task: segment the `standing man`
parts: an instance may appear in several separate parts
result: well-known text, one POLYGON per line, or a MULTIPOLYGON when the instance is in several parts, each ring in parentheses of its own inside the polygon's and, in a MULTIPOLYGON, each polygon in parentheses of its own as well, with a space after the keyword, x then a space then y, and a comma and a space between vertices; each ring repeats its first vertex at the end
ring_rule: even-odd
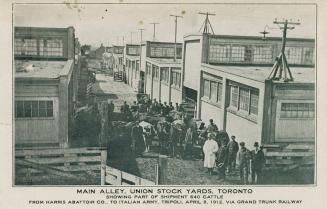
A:
POLYGON ((218 128, 216 124, 214 122, 213 124, 213 119, 210 119, 209 122, 209 124, 207 128, 207 132, 210 133, 218 131, 218 128))
POLYGON ((185 137, 184 143, 183 158, 185 159, 187 155, 192 157, 193 159, 193 147, 194 143, 197 139, 197 134, 194 129, 194 127, 192 124, 187 130, 185 137))
POLYGON ((250 151, 245 147, 245 143, 243 142, 240 143, 241 148, 238 155, 239 161, 239 166, 240 174, 241 184, 248 184, 248 183, 249 165, 251 156, 250 153, 250 151))
POLYGON ((124 103, 121 107, 120 110, 123 115, 123 120, 126 121, 127 121, 128 116, 128 112, 131 110, 129 110, 129 106, 125 100, 124 103))
POLYGON ((225 180, 226 174, 226 169, 228 160, 228 156, 226 144, 222 144, 219 148, 218 151, 217 156, 218 154, 217 165, 219 171, 220 177, 223 180, 225 180))
POLYGON ((131 135, 132 141, 132 142, 134 145, 134 149, 136 156, 141 156, 145 149, 145 145, 143 135, 143 128, 139 125, 139 121, 137 121, 135 126, 132 129, 131 135))
POLYGON ((169 153, 172 158, 177 157, 177 148, 179 141, 180 143, 181 133, 181 128, 179 124, 171 124, 170 131, 169 149, 169 153))
POLYGON ((261 184, 262 182, 262 170, 264 166, 265 162, 265 158, 264 153, 262 150, 262 147, 259 148, 259 143, 255 141, 254 146, 255 149, 254 149, 251 154, 252 154, 251 174, 252 183, 255 184, 261 184))
POLYGON ((115 106, 114 105, 112 100, 110 100, 109 105, 109 113, 113 113, 114 111, 115 106))
POLYGON ((174 110, 174 106, 173 106, 172 102, 169 102, 169 111, 170 111, 174 110))
POLYGON ((134 113, 138 111, 138 106, 136 102, 137 101, 133 101, 133 104, 131 106, 131 111, 134 113))
POLYGON ((227 172, 229 173, 233 172, 234 169, 235 171, 236 160, 237 154, 239 150, 239 147, 238 142, 235 141, 235 136, 231 136, 231 140, 232 139, 227 145, 228 155, 228 165, 227 172))
POLYGON ((167 116, 169 113, 169 108, 167 104, 167 102, 163 102, 165 103, 163 104, 161 112, 162 116, 167 116))
POLYGON ((216 155, 217 150, 218 152, 218 145, 216 141, 213 139, 215 139, 215 135, 212 133, 210 133, 208 139, 204 144, 203 148, 204 156, 204 167, 209 169, 208 170, 209 174, 212 175, 213 173, 213 169, 215 165, 216 155))

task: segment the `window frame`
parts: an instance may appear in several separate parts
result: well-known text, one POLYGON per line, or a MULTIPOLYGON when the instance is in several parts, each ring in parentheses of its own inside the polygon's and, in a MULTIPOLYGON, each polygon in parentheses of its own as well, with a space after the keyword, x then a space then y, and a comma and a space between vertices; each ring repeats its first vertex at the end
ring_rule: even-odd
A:
POLYGON ((279 114, 279 118, 282 120, 314 120, 315 118, 315 112, 316 110, 314 101, 304 100, 296 100, 298 101, 290 100, 292 101, 286 100, 281 100, 278 108, 279 114), (283 105, 288 106, 287 110, 283 110, 283 105), (303 105, 302 109, 299 107, 303 105), (292 109, 292 104, 293 106, 294 109, 292 109), (296 105, 296 111, 295 108, 294 108, 296 105))
POLYGON ((54 101, 52 100, 47 99, 43 100, 32 100, 18 99, 16 100, 15 101, 15 119, 51 119, 55 118, 54 109, 54 101), (30 104, 30 111, 29 109, 30 114, 26 116, 25 102, 26 104, 30 104), (22 110, 19 112, 22 112, 22 116, 18 116, 19 111, 18 108, 18 104, 21 103, 22 103, 22 110), (33 114, 33 109, 35 110, 33 106, 34 103, 35 105, 37 101, 37 116, 33 114), (41 102, 45 104, 45 107, 43 108, 39 107, 41 102), (44 111, 45 115, 46 116, 40 116, 41 114, 41 109, 44 111), (51 109, 50 107, 51 105, 51 109))
POLYGON ((252 117, 256 118, 258 116, 259 112, 259 108, 260 90, 256 88, 239 83, 231 81, 230 80, 228 84, 229 92, 229 100, 228 109, 231 112, 236 113, 234 114, 240 113, 241 116, 246 117, 252 117), (236 95, 237 98, 236 101, 233 101, 233 91, 232 87, 233 88, 238 91, 234 91, 234 100, 236 95), (247 102, 242 104, 245 104, 246 108, 244 108, 241 106, 243 101, 246 100, 246 101, 247 102), (243 96, 243 100, 241 97, 241 91, 246 93, 243 96), (254 108, 256 108, 256 111, 253 111, 254 108), (234 105, 237 104, 237 106, 234 105), (252 102, 255 101, 254 103, 252 102))

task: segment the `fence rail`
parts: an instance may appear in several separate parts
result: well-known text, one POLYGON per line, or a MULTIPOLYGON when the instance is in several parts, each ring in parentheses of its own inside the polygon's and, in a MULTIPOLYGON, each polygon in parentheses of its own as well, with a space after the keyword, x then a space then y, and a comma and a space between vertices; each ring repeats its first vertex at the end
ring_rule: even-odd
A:
POLYGON ((101 175, 105 175, 101 168, 106 165, 107 152, 101 148, 64 148, 38 149, 32 148, 34 149, 25 148, 27 149, 15 149, 15 162, 18 167, 16 174, 19 175, 26 175, 26 172, 45 173, 54 173, 58 175, 65 176, 73 176, 72 172, 77 172, 81 171, 90 172, 101 172, 101 175))
POLYGON ((104 184, 117 185, 155 185, 156 183, 152 181, 142 178, 132 174, 127 173, 117 169, 113 168, 109 166, 106 166, 105 171, 105 175, 104 184))
POLYGON ((107 154, 106 150, 102 150, 101 148, 52 148, 50 149, 26 148, 24 149, 16 149, 15 151, 16 175, 30 176, 32 173, 39 174, 41 173, 58 175, 63 177, 74 178, 75 174, 73 173, 85 172, 90 175, 100 172, 101 174, 101 185, 109 184, 112 185, 155 185, 156 183, 152 181, 124 172, 106 165, 107 154))

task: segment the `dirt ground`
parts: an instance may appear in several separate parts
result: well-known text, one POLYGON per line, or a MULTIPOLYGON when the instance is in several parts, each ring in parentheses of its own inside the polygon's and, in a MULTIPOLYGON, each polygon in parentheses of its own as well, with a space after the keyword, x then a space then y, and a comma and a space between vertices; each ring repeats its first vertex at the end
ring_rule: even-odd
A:
MULTIPOLYGON (((218 174, 214 175, 210 175, 205 171, 207 171, 203 166, 203 160, 185 160, 174 158, 167 158, 168 163, 167 180, 167 185, 216 185, 237 184, 238 180, 235 175, 227 177, 225 180, 221 180, 218 174)), ((143 178, 155 181, 155 166, 158 162, 158 157, 154 157, 154 154, 150 157, 146 156, 142 157, 135 158, 137 163, 140 175, 143 178)))
MULTIPOLYGON (((168 158, 168 169, 167 184, 170 185, 234 185, 240 184, 240 179, 238 170, 237 170, 231 174, 227 174, 225 180, 220 179, 218 173, 215 175, 209 175, 206 170, 203 166, 203 160, 185 160, 173 158, 168 158)), ((269 170, 265 170, 263 174, 263 184, 268 185, 289 185, 314 184, 314 168, 302 168, 286 172, 282 172, 278 170, 273 171, 269 170)), ((140 176, 143 178, 155 181, 155 166, 158 162, 158 158, 154 157, 137 157, 136 160, 140 176)))
MULTIPOLYGON (((101 178, 100 173, 95 174, 97 175, 92 176, 85 173, 80 173, 78 174, 73 178, 65 176, 65 177, 57 175, 51 174, 40 173, 36 173, 29 176, 16 175, 15 181, 15 185, 100 185, 101 181, 101 178)), ((16 168, 16 170, 18 169, 20 168, 16 168)))

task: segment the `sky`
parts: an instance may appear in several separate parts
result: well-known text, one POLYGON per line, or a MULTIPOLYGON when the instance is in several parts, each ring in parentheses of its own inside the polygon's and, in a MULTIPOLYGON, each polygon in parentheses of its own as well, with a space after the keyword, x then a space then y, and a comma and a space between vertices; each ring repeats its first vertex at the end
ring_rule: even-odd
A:
POLYGON ((274 20, 291 19, 296 22, 299 20, 302 25, 296 25, 294 29, 288 31, 288 37, 315 38, 316 24, 315 5, 283 5, 261 4, 153 4, 118 4, 16 4, 14 7, 14 26, 21 26, 44 27, 64 27, 73 26, 81 44, 90 44, 98 47, 102 42, 105 45, 122 44, 124 35, 124 43, 140 43, 141 34, 138 29, 143 28, 143 40, 152 40, 153 34, 153 26, 149 23, 156 22, 160 23, 156 27, 156 40, 161 41, 174 41, 174 31, 175 27, 174 18, 168 15, 179 15, 184 18, 178 18, 177 41, 182 42, 183 36, 187 34, 198 33, 201 26, 204 21, 205 16, 197 14, 200 12, 206 12, 215 13, 215 16, 209 16, 215 34, 224 35, 229 35, 262 36, 258 33, 264 30, 265 26, 269 36, 275 36, 279 37, 283 34, 276 24, 272 24, 274 20))

